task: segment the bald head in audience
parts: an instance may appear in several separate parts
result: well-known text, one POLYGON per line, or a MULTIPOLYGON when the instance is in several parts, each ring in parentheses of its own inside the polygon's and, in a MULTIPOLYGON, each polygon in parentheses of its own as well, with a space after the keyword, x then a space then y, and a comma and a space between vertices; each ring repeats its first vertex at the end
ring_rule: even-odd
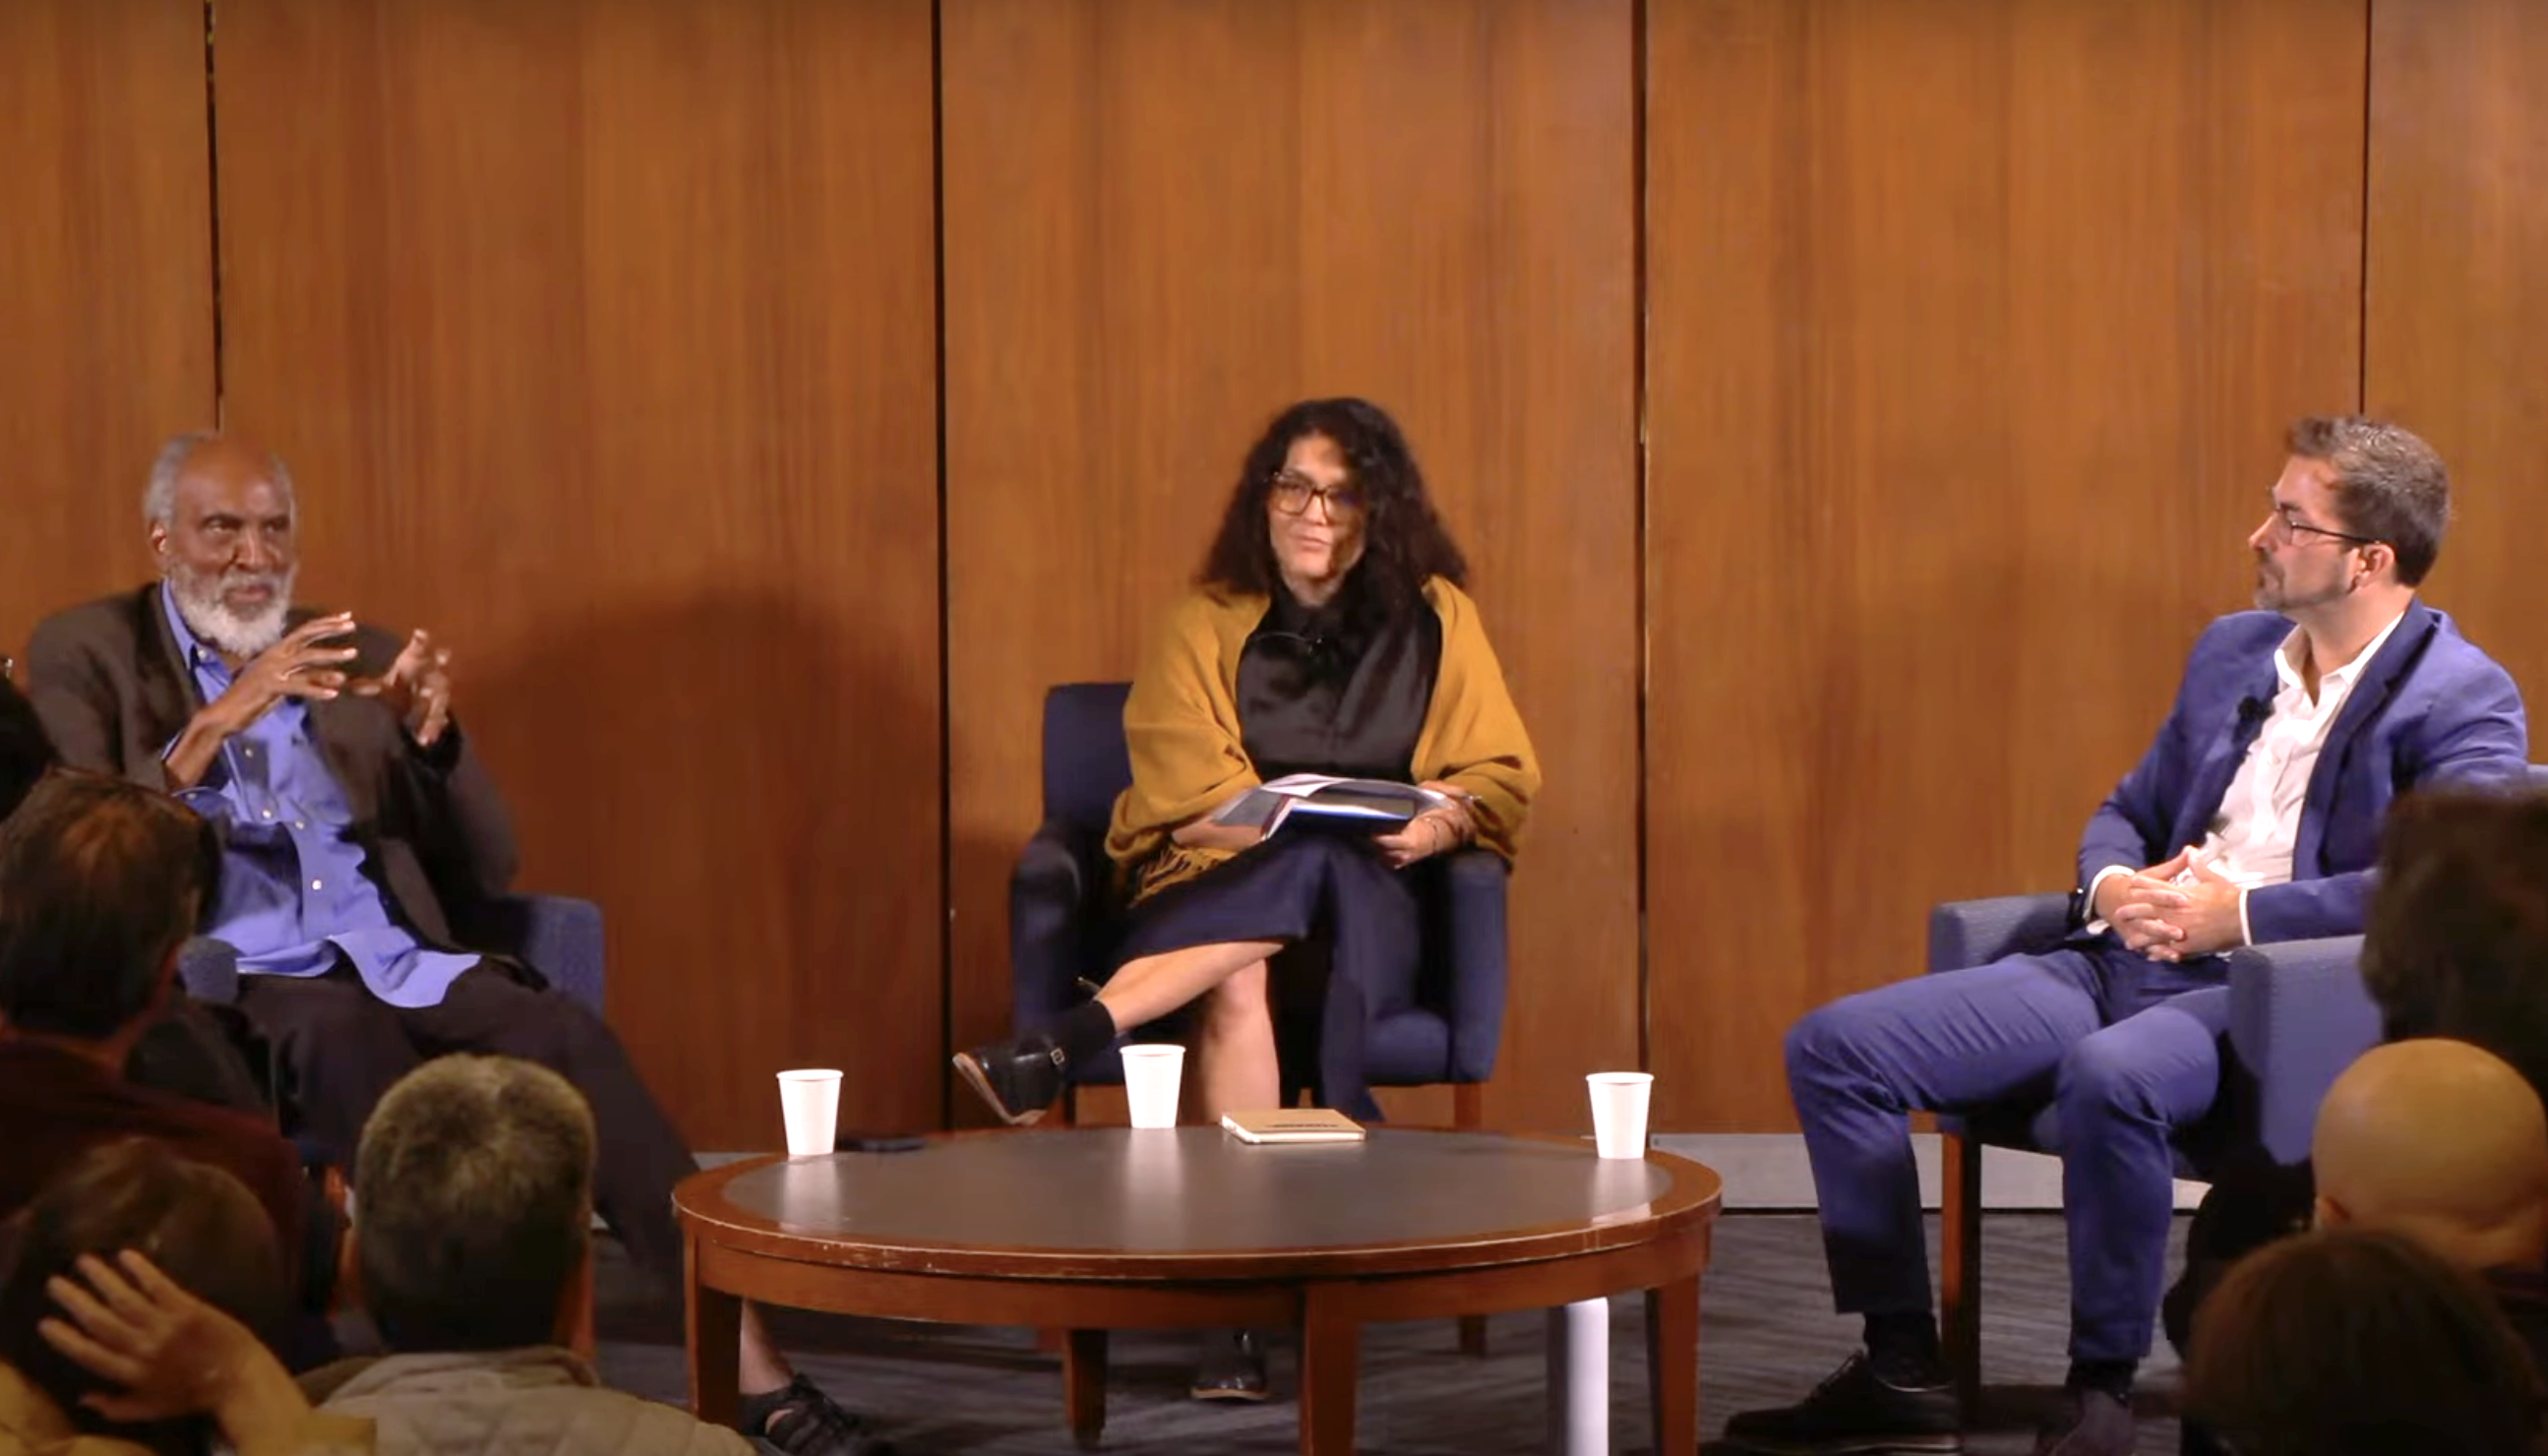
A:
POLYGON ((2350 1225, 2402 1234, 2456 1265, 2473 1270, 2509 1266, 2537 1269, 2548 1259, 2548 1117, 2536 1092, 2508 1063, 2476 1046, 2454 1040, 2424 1039, 2386 1044, 2363 1054, 2338 1078, 2321 1105, 2313 1142, 2319 1226, 2350 1225))

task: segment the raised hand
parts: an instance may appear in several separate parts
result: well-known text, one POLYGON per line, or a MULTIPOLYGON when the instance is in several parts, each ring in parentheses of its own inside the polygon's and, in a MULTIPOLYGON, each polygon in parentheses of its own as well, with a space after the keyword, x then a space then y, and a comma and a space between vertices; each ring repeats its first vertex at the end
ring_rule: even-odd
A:
POLYGON ((416 629, 387 673, 378 678, 354 681, 348 687, 358 695, 377 698, 400 716, 418 748, 430 748, 448 725, 450 696, 449 650, 435 647, 427 631, 416 629))
POLYGON ((321 700, 335 697, 348 683, 344 667, 356 657, 356 648, 331 642, 355 630, 353 614, 341 612, 304 622, 238 669, 229 687, 206 710, 216 715, 225 736, 243 731, 286 697, 321 700))

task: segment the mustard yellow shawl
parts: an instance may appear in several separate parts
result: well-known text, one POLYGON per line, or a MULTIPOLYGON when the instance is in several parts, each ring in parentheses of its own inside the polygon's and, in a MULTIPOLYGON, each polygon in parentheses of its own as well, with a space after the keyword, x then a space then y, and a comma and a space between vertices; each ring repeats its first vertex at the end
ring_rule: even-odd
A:
MULTIPOLYGON (((1231 852, 1177 845, 1169 838, 1175 829, 1261 780, 1243 748, 1235 695, 1240 651, 1270 605, 1262 593, 1227 593, 1210 588, 1192 592, 1172 608, 1133 683, 1124 716, 1135 781, 1115 803, 1106 849, 1137 900, 1228 859, 1231 852)), ((1422 595, 1442 621, 1442 647, 1435 682, 1410 764, 1417 780, 1446 780, 1477 796, 1472 808, 1480 843, 1510 860, 1541 778, 1539 766, 1474 603, 1458 587, 1438 577, 1427 581, 1422 595)))

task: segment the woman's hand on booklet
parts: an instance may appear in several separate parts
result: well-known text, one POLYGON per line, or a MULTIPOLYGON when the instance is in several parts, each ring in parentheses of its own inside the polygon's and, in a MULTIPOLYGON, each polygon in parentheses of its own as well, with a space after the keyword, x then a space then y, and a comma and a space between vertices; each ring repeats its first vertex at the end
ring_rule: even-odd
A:
POLYGON ((1429 810, 1410 819, 1398 831, 1373 837, 1373 842, 1393 868, 1403 868, 1430 856, 1455 850, 1475 838, 1475 826, 1467 808, 1468 793, 1455 785, 1444 781, 1426 781, 1418 786, 1442 794, 1451 800, 1451 807, 1429 810))

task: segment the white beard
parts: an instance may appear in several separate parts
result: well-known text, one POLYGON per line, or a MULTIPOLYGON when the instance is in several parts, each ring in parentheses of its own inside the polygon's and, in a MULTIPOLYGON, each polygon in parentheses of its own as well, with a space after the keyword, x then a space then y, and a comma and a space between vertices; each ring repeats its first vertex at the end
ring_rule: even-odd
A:
POLYGON ((199 576, 179 570, 167 577, 180 614, 192 632, 225 653, 241 660, 254 657, 276 644, 283 635, 296 572, 272 573, 228 571, 217 576, 199 576), (269 604, 250 617, 229 609, 223 595, 226 589, 259 584, 274 589, 269 604))

